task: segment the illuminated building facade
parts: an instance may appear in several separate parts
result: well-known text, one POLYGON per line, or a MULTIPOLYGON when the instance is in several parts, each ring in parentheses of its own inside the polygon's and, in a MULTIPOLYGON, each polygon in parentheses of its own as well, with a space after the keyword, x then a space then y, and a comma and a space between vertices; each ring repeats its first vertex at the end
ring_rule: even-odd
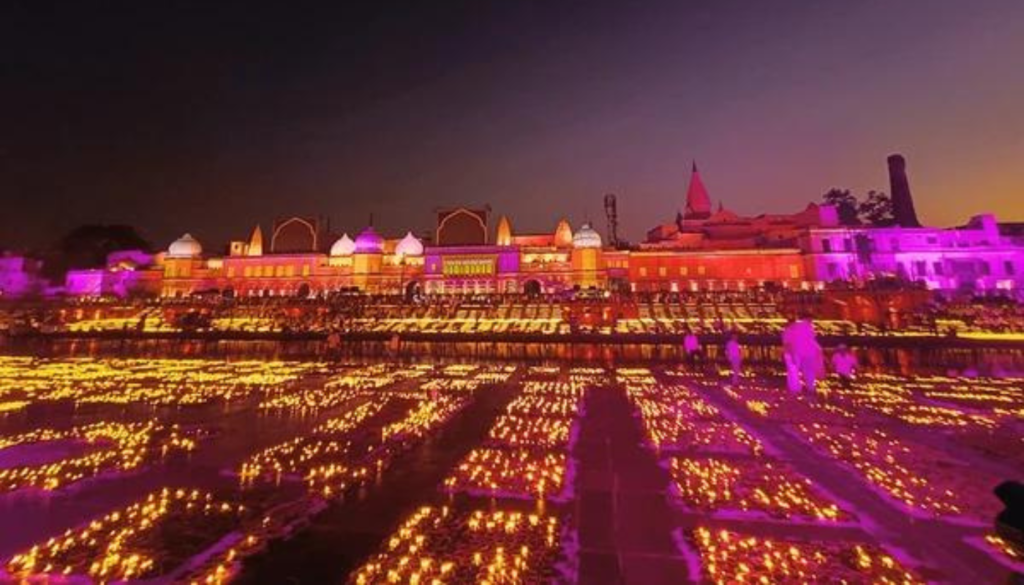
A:
POLYGON ((492 230, 489 207, 439 210, 431 244, 409 232, 401 238, 386 238, 370 226, 355 236, 332 234, 325 218, 293 218, 278 219, 267 233, 256 225, 248 240, 230 242, 227 255, 207 255, 197 240, 187 233, 151 260, 112 258, 106 270, 69 273, 66 291, 78 295, 147 293, 176 298, 202 293, 230 296, 317 296, 339 291, 359 291, 372 294, 544 294, 581 289, 645 292, 681 292, 715 290, 743 290, 765 286, 796 289, 819 288, 831 282, 893 277, 924 284, 933 290, 1018 291, 1024 286, 1024 244, 1018 236, 1004 235, 992 215, 978 216, 962 227, 947 229, 920 227, 914 214, 902 157, 890 157, 890 168, 901 188, 902 219, 891 227, 841 226, 834 208, 812 204, 797 213, 741 216, 719 205, 716 211, 695 164, 685 200, 674 221, 651 228, 644 242, 628 249, 606 248, 600 234, 587 223, 575 230, 563 219, 549 233, 516 234, 508 217, 500 217, 492 230))
MULTIPOLYGON (((1016 291, 1024 287, 1024 245, 1012 238, 1001 236, 992 216, 979 216, 963 228, 877 228, 826 226, 801 228, 791 245, 756 247, 670 247, 657 243, 627 250, 604 249, 600 235, 588 225, 581 226, 566 243, 551 234, 496 239, 494 244, 429 246, 409 232, 401 239, 385 239, 369 227, 354 239, 341 235, 327 253, 314 252, 206 257, 190 236, 177 240, 150 271, 159 270, 160 295, 174 297, 206 292, 237 296, 307 296, 346 290, 391 294, 420 292, 431 294, 555 293, 575 289, 626 290, 637 292, 678 292, 716 290, 743 290, 767 285, 785 288, 818 288, 832 281, 860 281, 888 277, 924 282, 929 288, 943 290, 1016 291)), ((115 285, 105 284, 99 290, 115 293, 115 285)), ((151 275, 145 282, 156 282, 151 275)))
POLYGON ((958 290, 967 292, 1016 291, 1024 287, 1024 246, 1017 238, 1002 234, 993 215, 980 215, 971 219, 966 226, 949 229, 895 226, 882 228, 842 227, 808 230, 803 246, 808 273, 815 282, 852 281, 889 277, 923 283, 932 290, 958 290))
POLYGON ((75 269, 68 272, 65 279, 65 293, 74 296, 106 296, 125 297, 133 294, 152 295, 158 294, 162 285, 164 274, 162 269, 155 264, 155 256, 139 250, 123 250, 110 253, 106 260, 106 267, 102 269, 75 269))
POLYGON ((40 275, 41 265, 40 261, 20 255, 5 253, 0 256, 0 299, 18 299, 39 294, 45 288, 46 282, 40 275))

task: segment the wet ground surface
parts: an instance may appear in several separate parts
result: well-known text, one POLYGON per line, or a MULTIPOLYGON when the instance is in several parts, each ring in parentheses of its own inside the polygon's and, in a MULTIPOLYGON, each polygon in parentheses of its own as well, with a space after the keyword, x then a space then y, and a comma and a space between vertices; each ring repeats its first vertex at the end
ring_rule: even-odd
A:
POLYGON ((402 580, 617 583, 668 583, 765 578, 771 582, 822 580, 872 581, 1005 582, 1023 566, 1019 552, 995 536, 991 521, 1001 507, 990 491, 1003 479, 1024 480, 1024 385, 1021 381, 871 374, 848 388, 827 380, 816 395, 791 395, 776 372, 761 370, 733 383, 716 371, 695 372, 673 365, 616 368, 560 364, 533 366, 490 362, 405 364, 376 359, 338 362, 27 358, 0 358, 0 557, 9 576, 66 575, 95 579, 230 580, 249 583, 315 583, 402 580))
POLYGON ((424 502, 424 494, 431 494, 447 474, 466 454, 472 446, 482 441, 494 420, 511 396, 510 387, 496 387, 481 395, 434 437, 395 460, 385 482, 383 477, 368 489, 358 490, 343 501, 333 504, 292 539, 271 544, 266 552, 251 559, 240 576, 240 582, 259 583, 286 583, 291 582, 314 583, 341 582, 373 553, 403 519, 424 502))

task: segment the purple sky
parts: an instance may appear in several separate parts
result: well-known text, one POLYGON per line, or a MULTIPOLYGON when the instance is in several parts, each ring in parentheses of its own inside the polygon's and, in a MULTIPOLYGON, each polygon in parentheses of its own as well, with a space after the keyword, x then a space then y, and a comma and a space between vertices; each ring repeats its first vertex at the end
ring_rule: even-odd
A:
POLYGON ((0 7, 0 80, 0 193, 8 208, 0 216, 0 247, 42 246, 80 222, 134 223, 159 246, 188 230, 212 248, 282 214, 324 214, 336 229, 357 232, 372 213, 387 234, 431 228, 436 205, 487 204, 511 217, 515 231, 548 231, 563 214, 576 225, 589 217, 603 229, 602 194, 617 193, 623 234, 636 241, 648 227, 671 219, 682 205, 691 159, 696 159, 712 198, 743 214, 796 211, 831 187, 888 190, 885 156, 904 153, 919 214, 926 224, 956 225, 975 212, 992 211, 1007 220, 1024 220, 1024 0, 680 1, 670 2, 507 2, 486 8, 483 2, 423 2, 407 7, 385 2, 307 11, 285 4, 263 9, 253 4, 124 2, 100 9, 96 3, 13 2, 0 7))

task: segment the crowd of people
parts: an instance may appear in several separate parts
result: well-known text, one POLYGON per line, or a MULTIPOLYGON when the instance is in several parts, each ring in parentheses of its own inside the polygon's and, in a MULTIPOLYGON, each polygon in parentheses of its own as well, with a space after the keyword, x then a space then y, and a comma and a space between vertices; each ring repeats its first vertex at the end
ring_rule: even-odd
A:
MULTIPOLYGON (((818 382, 827 374, 825 352, 819 341, 812 317, 804 313, 799 318, 789 321, 782 331, 780 337, 784 367, 786 374, 786 385, 789 391, 797 394, 804 393, 813 396, 817 395, 818 382)), ((832 369, 843 387, 850 387, 857 373, 858 363, 855 353, 845 344, 839 344, 832 353, 830 361, 832 369)), ((725 338, 721 353, 728 368, 731 383, 734 387, 739 384, 743 374, 744 360, 744 349, 736 332, 731 332, 725 338)), ((690 368, 701 369, 704 362, 704 347, 697 332, 690 330, 683 336, 682 349, 690 368)))

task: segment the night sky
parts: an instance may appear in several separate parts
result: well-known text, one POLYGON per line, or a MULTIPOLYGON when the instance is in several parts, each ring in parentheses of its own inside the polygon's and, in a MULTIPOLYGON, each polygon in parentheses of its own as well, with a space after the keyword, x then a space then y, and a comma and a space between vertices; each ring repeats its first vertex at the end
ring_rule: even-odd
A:
POLYGON ((696 159, 713 200, 743 214, 796 211, 831 187, 888 190, 885 157, 895 151, 905 154, 919 214, 928 225, 958 225, 974 212, 993 211, 1005 219, 1024 219, 1024 0, 681 0, 673 2, 509 2, 325 3, 320 9, 246 2, 49 2, 34 0, 0 4, 0 247, 40 247, 79 223, 130 223, 160 247, 187 230, 213 250, 282 214, 327 215, 335 229, 357 232, 374 212, 377 226, 390 236, 432 227, 435 206, 488 203, 521 231, 552 231, 558 216, 603 223, 602 194, 617 192, 623 234, 635 241, 652 225, 672 219, 683 201, 691 159, 696 159))

